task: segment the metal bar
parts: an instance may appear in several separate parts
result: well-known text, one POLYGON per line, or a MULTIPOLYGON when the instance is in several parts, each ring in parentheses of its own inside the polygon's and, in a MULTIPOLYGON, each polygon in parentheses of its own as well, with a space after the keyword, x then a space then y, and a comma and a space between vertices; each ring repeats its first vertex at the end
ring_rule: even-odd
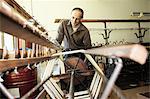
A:
POLYGON ((115 19, 117 20, 113 19, 115 20, 111 19, 106 19, 102 20, 98 19, 85 19, 81 21, 84 22, 150 22, 150 19, 144 19, 146 20, 142 19, 144 20, 134 19, 115 19))
POLYGON ((43 89, 38 95, 35 99, 43 99, 43 97, 46 97, 47 93, 45 89, 43 89))
MULTIPOLYGON (((142 43, 143 41, 141 29, 139 29, 139 43, 142 43)), ((141 25, 139 21, 138 23, 138 27, 141 28, 141 25)))
MULTIPOLYGON (((105 41, 105 45, 108 45, 108 40, 109 36, 107 31, 109 31, 105 29, 104 32, 105 30, 105 36, 104 37, 105 41)), ((106 22, 104 22, 104 28, 107 28, 106 22)))
MULTIPOLYGON (((113 19, 115 20, 111 19, 102 19, 104 20, 96 19, 83 19, 82 22, 150 22, 150 19, 141 19, 143 20, 135 19, 115 19, 117 20, 113 19)), ((54 23, 58 23, 62 21, 63 20, 65 19, 55 19, 54 23)))
POLYGON ((69 95, 68 99, 74 99, 74 75, 75 71, 73 69, 71 72, 71 77, 69 90, 69 95))
POLYGON ((146 27, 143 27, 139 28, 87 28, 91 31, 97 31, 110 30, 142 30, 146 29, 149 30, 150 28, 146 27))
POLYGON ((15 99, 14 96, 12 96, 5 86, 0 82, 0 88, 3 93, 9 98, 7 99, 15 99))
MULTIPOLYGON (((96 69, 98 72, 101 77, 102 75, 102 79, 105 79, 103 81, 104 83, 108 82, 108 80, 101 69, 100 68, 92 57, 91 55, 87 54, 84 55, 87 57, 87 58, 92 64, 96 69)), ((119 88, 115 85, 113 87, 113 91, 118 95, 116 96, 121 97, 121 99, 124 99, 124 96, 119 88)), ((102 90, 104 90, 103 88, 102 90)))
MULTIPOLYGON (((110 78, 110 79, 107 84, 105 89, 101 97, 101 99, 107 99, 107 97, 108 97, 110 93, 113 88, 113 87, 115 84, 116 79, 117 79, 120 72, 123 66, 122 60, 119 58, 118 59, 119 62, 115 65, 117 65, 113 72, 111 77, 110 78)), ((125 97, 120 97, 121 99, 125 99, 125 97)), ((120 96, 122 96, 121 94, 120 96)))
POLYGON ((26 99, 34 92, 40 87, 48 80, 50 80, 48 79, 52 76, 47 77, 45 80, 44 80, 39 83, 27 93, 23 96, 22 95, 21 99, 26 99))

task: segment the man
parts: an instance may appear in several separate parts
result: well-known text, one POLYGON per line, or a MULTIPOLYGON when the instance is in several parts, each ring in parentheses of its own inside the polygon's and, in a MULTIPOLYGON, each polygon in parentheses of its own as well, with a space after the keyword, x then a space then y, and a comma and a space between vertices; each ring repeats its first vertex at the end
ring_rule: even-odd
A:
MULTIPOLYGON (((81 19, 83 18, 84 12, 81 8, 74 8, 71 13, 71 19, 69 20, 63 20, 58 29, 58 35, 56 39, 60 45, 64 39, 64 49, 66 50, 70 50, 85 49, 91 48, 91 40, 89 32, 87 28, 82 24, 81 19)), ((84 59, 85 56, 83 54, 79 53, 74 55, 77 56, 83 59, 84 59)))

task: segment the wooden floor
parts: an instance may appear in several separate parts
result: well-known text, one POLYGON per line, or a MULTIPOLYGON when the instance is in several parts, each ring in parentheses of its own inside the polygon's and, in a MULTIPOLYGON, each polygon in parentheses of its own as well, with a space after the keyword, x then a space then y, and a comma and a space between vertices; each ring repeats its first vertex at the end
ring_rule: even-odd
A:
POLYGON ((148 85, 146 86, 138 87, 130 89, 124 90, 123 91, 123 92, 127 99, 150 99, 150 96, 149 98, 140 94, 143 93, 143 94, 147 92, 149 92, 150 94, 150 85, 148 85))
MULTIPOLYGON (((150 85, 148 85, 146 86, 138 87, 130 89, 124 90, 122 90, 122 91, 126 98, 124 99, 150 99, 150 98, 144 96, 139 94, 149 92, 150 92, 150 87, 150 85)), ((107 98, 110 99, 121 99, 119 98, 113 93, 110 93, 112 94, 107 98)), ((47 94, 45 98, 39 98, 42 99, 51 99, 48 94, 47 94)), ((150 95, 150 93, 149 94, 150 97, 150 95)))
MULTIPOLYGON (((125 99, 146 99, 150 99, 150 85, 145 86, 139 87, 129 89, 123 90, 122 91, 125 97, 125 99), (144 94, 145 93, 149 93, 145 95, 147 96, 140 95, 142 94, 142 93, 144 94), (149 98, 148 97, 149 95, 149 98)), ((108 98, 109 99, 121 99, 115 94, 117 93, 112 92, 111 93, 108 98)))

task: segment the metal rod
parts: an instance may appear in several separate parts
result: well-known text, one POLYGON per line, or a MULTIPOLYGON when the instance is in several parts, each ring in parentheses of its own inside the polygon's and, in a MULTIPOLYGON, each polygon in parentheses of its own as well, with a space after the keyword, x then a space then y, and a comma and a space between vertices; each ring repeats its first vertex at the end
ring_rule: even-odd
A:
POLYGON ((52 76, 51 75, 44 80, 38 84, 27 93, 23 96, 22 95, 21 99, 26 99, 34 92, 40 87, 48 80, 50 80, 48 79, 52 76))
POLYGON ((76 71, 72 70, 71 73, 70 88, 69 89, 69 98, 67 99, 74 99, 74 72, 76 71))
MULTIPOLYGON (((105 22, 150 22, 150 19, 145 19, 141 20, 137 19, 102 19, 104 20, 96 19, 85 19, 81 21, 84 22, 98 22, 96 23, 105 22)), ((65 19, 55 19, 54 23, 55 21, 55 23, 59 23, 63 20, 65 19)))
MULTIPOLYGON (((101 97, 101 99, 107 99, 107 97, 108 97, 110 93, 113 88, 113 87, 115 84, 116 79, 117 79, 120 72, 123 66, 122 60, 119 58, 118 59, 119 62, 115 65, 117 65, 114 70, 111 77, 110 78, 110 79, 107 84, 105 89, 101 97)), ((122 99, 126 99, 124 97, 120 97, 122 99)), ((121 94, 120 96, 122 96, 121 94)))
POLYGON ((140 28, 87 28, 91 31, 97 31, 110 30, 139 30, 142 29, 140 30, 148 29, 146 30, 150 29, 150 28, 146 27, 142 27, 140 28))
POLYGON ((102 20, 98 19, 85 19, 81 21, 84 22, 150 22, 150 19, 141 20, 137 19, 100 19, 102 20))
MULTIPOLYGON (((105 45, 108 45, 108 38, 109 38, 107 30, 106 29, 104 30, 105 32, 105 38, 104 36, 105 41, 105 45)), ((106 23, 105 21, 104 23, 104 28, 106 28, 107 28, 106 23)))
MULTIPOLYGON (((142 43, 143 42, 143 38, 141 30, 142 29, 139 29, 139 39, 139 43, 142 43)), ((140 28, 141 28, 141 25, 139 21, 138 24, 139 28, 140 28)))
MULTIPOLYGON (((96 69, 98 72, 102 77, 104 79, 104 83, 108 82, 108 80, 104 74, 103 72, 95 61, 91 56, 92 55, 86 54, 85 55, 92 64, 96 69)), ((123 94, 119 88, 115 85, 114 85, 112 89, 117 95, 119 97, 122 99, 124 99, 125 96, 123 94)), ((101 99, 103 99, 102 97, 101 99)))
POLYGON ((0 88, 3 93, 9 98, 7 99, 15 99, 14 96, 12 96, 5 86, 0 82, 0 88))

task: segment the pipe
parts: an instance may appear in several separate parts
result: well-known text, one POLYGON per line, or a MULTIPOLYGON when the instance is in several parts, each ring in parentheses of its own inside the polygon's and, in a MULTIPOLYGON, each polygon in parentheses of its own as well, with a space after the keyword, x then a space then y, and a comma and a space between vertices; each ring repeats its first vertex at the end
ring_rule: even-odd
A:
MULTIPOLYGON (((115 64, 117 65, 114 70, 111 76, 109 81, 108 82, 104 91, 101 97, 101 99, 107 99, 107 98, 109 95, 115 84, 116 79, 117 79, 120 72, 123 66, 123 63, 121 59, 119 57, 118 60, 119 62, 115 64)), ((121 95, 119 95, 121 99, 125 99, 125 97, 124 96, 120 94, 121 95)))
POLYGON ((150 29, 150 28, 146 27, 141 27, 139 28, 87 28, 91 31, 96 31, 109 30, 145 30, 146 28, 146 30, 150 29))
POLYGON ((9 98, 7 99, 15 99, 6 88, 0 81, 0 88, 3 93, 9 98))

